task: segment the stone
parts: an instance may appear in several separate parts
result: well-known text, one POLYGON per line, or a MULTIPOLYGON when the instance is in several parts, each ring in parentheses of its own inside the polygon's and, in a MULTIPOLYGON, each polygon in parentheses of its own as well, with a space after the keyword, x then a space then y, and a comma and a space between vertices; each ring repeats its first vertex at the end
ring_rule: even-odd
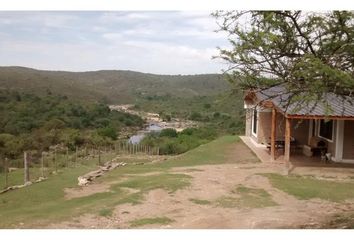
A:
POLYGON ((123 162, 121 162, 117 163, 113 160, 104 164, 104 166, 100 167, 98 170, 92 171, 82 176, 79 176, 78 179, 78 185, 81 186, 85 186, 87 185, 95 179, 105 174, 105 173, 118 167, 124 166, 127 164, 123 162))

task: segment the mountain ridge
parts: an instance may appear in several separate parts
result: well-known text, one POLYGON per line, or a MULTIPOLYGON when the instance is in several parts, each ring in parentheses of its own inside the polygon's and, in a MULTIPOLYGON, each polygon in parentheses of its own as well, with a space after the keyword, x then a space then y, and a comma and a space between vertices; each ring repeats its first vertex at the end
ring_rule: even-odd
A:
POLYGON ((95 101, 102 100, 112 103, 125 103, 132 102, 136 97, 150 95, 169 95, 181 97, 187 97, 211 95, 217 94, 228 89, 228 84, 223 78, 221 74, 170 75, 164 75, 138 72, 129 70, 105 70, 78 72, 41 70, 19 66, 0 66, 0 89, 6 89, 34 93, 42 95, 51 92, 57 94, 61 94, 79 100, 91 100, 95 101))

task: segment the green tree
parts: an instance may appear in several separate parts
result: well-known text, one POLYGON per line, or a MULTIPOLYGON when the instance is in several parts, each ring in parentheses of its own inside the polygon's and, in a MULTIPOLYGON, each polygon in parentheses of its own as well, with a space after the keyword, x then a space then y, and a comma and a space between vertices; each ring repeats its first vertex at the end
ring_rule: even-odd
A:
POLYGON ((114 128, 110 126, 105 127, 100 129, 98 129, 98 133, 100 136, 112 138, 110 139, 115 140, 117 139, 117 130, 114 128))
POLYGON ((167 129, 163 129, 160 133, 160 136, 163 137, 167 137, 174 138, 178 136, 176 135, 178 135, 176 130, 172 128, 165 128, 167 129))
POLYGON ((190 120, 197 121, 202 121, 203 119, 202 115, 198 112, 192 112, 189 117, 190 120))
POLYGON ((0 134, 0 156, 5 157, 14 158, 21 154, 24 146, 24 143, 20 138, 10 134, 1 133, 3 134, 0 134))
MULTIPOLYGON (((321 102, 325 94, 334 93, 344 97, 353 95, 354 86, 354 11, 332 11, 323 13, 295 11, 218 11, 213 14, 220 26, 220 30, 228 33, 228 39, 231 45, 231 49, 220 49, 220 57, 230 64, 229 69, 225 71, 229 80, 242 90, 254 89, 264 89, 276 85, 281 85, 285 87, 285 91, 280 94, 286 94, 290 96, 288 103, 295 102, 306 104, 311 101, 321 102)), ((327 102, 320 103, 326 106, 327 102)))

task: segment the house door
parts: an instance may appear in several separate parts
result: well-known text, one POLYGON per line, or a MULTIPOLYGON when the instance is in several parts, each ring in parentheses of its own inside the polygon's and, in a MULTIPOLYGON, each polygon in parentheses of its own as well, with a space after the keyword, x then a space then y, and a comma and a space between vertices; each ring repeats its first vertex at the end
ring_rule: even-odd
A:
POLYGON ((346 160, 354 160, 354 121, 343 121, 344 123, 343 143, 343 159, 346 160))

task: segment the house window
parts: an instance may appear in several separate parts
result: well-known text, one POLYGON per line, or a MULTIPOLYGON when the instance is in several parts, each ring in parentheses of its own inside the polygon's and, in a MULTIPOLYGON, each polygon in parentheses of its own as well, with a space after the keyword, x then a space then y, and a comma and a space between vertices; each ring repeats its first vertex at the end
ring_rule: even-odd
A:
POLYGON ((320 120, 319 132, 319 136, 328 140, 332 141, 333 139, 333 120, 328 121, 322 120, 320 120))
POLYGON ((258 122, 257 110, 255 109, 253 110, 252 119, 252 131, 253 135, 256 135, 257 134, 258 122))

